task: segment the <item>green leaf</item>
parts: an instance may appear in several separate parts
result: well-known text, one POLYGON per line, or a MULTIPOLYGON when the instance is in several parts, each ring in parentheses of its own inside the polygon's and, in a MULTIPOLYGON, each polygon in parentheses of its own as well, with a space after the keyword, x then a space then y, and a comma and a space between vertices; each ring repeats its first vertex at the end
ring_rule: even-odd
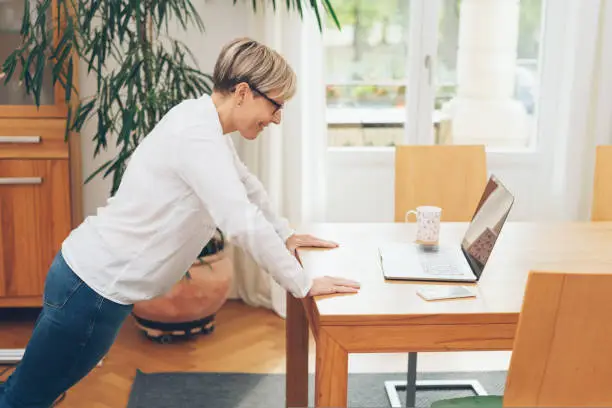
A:
POLYGON ((163 23, 166 22, 167 24, 167 18, 166 20, 167 12, 167 5, 166 1, 161 1, 157 3, 157 15, 154 15, 154 18, 157 24, 157 30, 160 31, 163 23))
POLYGON ((72 55, 69 60, 67 71, 67 85, 65 88, 65 97, 66 103, 69 103, 71 99, 72 92, 73 86, 74 88, 73 81, 73 71, 74 67, 72 55))
POLYGON ((341 29, 341 26, 334 9, 330 1, 331 0, 323 0, 323 3, 326 10, 331 16, 335 24, 338 29, 341 29))
POLYGON ((73 130, 76 132, 80 132, 83 126, 86 121, 90 116, 96 104, 96 100, 94 99, 85 104, 80 103, 77 111, 75 120, 71 128, 73 130))
MULTIPOLYGON (((27 79, 25 78, 28 77, 31 71, 31 64, 34 57, 33 53, 31 51, 25 59, 24 60, 23 55, 21 55, 22 59, 21 63, 22 63, 23 70, 21 74, 21 78, 19 78, 23 81, 27 79)), ((26 87, 29 92, 29 88, 27 83, 26 82, 26 87)))
POLYGON ((311 5, 313 8, 314 9, 318 25, 320 31, 322 31, 322 23, 320 14, 317 2, 317 0, 310 0, 311 5))
POLYGON ((302 0, 295 0, 299 15, 300 15, 300 18, 304 18, 303 17, 302 0))
POLYGON ((193 4, 190 0, 185 0, 186 13, 192 22, 193 21, 200 32, 204 32, 205 30, 204 24, 197 10, 193 4))
POLYGON ((53 50, 51 54, 51 58, 58 59, 58 53, 63 50, 64 50, 68 43, 68 36, 65 32, 62 36, 61 34, 60 40, 57 45, 53 50))
POLYGON ((72 118, 73 112, 73 108, 70 104, 68 107, 67 120, 67 124, 65 128, 64 140, 67 141, 69 138, 70 125, 72 118))
POLYGON ((84 183, 88 183, 89 182, 102 172, 106 170, 112 163, 114 159, 109 159, 111 160, 108 160, 85 179, 84 183))
POLYGON ((95 136, 96 141, 97 141, 96 145, 96 149, 94 154, 94 158, 99 152, 99 148, 107 148, 107 142, 106 135, 108 128, 105 117, 106 112, 101 110, 104 108, 103 103, 101 103, 101 108, 98 112, 98 130, 95 136))
POLYGON ((39 107, 40 105, 40 96, 42 91, 43 85, 45 64, 46 60, 46 56, 42 52, 37 55, 36 70, 34 77, 34 81, 36 88, 34 93, 36 106, 39 107))
POLYGON ((187 28, 187 22, 184 17, 180 5, 175 3, 170 3, 170 7, 172 11, 173 9, 174 15, 178 19, 182 27, 185 31, 187 28))
POLYGON ((108 26, 107 30, 109 34, 109 38, 114 39, 116 31, 115 27, 118 20, 117 19, 118 9, 117 11, 118 2, 110 1, 112 2, 106 2, 107 8, 107 16, 108 26))
POLYGON ((24 1, 24 7, 22 23, 20 31, 20 34, 24 37, 25 37, 29 34, 31 25, 30 24, 30 2, 28 1, 24 1))
POLYGON ((17 56, 19 52, 20 51, 16 50, 7 57, 2 66, 2 70, 6 75, 4 83, 7 84, 11 79, 14 73, 15 69, 17 65, 17 56))
POLYGON ((51 0, 43 0, 43 1, 37 4, 36 11, 37 17, 35 21, 35 25, 39 27, 46 27, 46 22, 47 12, 51 4, 51 0))
POLYGON ((60 77, 63 71, 65 65, 66 59, 70 53, 71 52, 71 48, 72 47, 68 46, 63 49, 62 53, 59 58, 56 62, 52 69, 53 84, 54 86, 56 82, 60 77))

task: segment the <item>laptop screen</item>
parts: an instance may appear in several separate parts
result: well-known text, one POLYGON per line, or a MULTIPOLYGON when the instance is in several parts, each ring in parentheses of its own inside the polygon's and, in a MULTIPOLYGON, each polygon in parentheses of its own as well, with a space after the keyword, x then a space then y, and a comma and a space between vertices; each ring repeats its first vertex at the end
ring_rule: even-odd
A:
POLYGON ((513 195, 492 175, 487 184, 462 243, 462 250, 468 261, 475 275, 480 278, 486 264, 496 241, 507 218, 514 201, 513 195))

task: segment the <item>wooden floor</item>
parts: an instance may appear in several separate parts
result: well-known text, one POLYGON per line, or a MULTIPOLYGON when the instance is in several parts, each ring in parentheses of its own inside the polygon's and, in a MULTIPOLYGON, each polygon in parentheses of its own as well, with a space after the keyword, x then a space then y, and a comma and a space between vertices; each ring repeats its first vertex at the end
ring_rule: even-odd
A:
MULTIPOLYGON (((68 392, 66 398, 58 407, 64 408, 122 408, 126 407, 136 368, 145 372, 184 371, 245 372, 266 373, 285 372, 285 349, 284 320, 269 310, 249 307, 238 301, 229 301, 222 309, 217 317, 216 329, 211 335, 201 336, 191 341, 162 345, 146 339, 136 328, 131 315, 124 325, 117 341, 100 366, 68 392)), ((5 309, 0 311, 0 348, 23 348, 27 343, 37 311, 12 311, 5 309)))
MULTIPOLYGON (((124 325, 117 341, 100 366, 68 392, 66 399, 60 404, 59 408, 126 408, 133 379, 137 369, 147 372, 189 371, 194 372, 228 372, 281 373, 285 371, 285 321, 270 310, 250 307, 239 301, 230 300, 218 314, 214 334, 199 337, 192 341, 163 345, 148 340, 136 328, 131 315, 124 325)), ((510 352, 462 352, 458 353, 419 353, 418 371, 467 371, 506 370, 509 364, 510 352)), ((25 347, 37 315, 37 310, 13 310, 0 308, 0 349, 25 347)), ((349 372, 405 372, 407 364, 407 353, 359 354, 349 356, 349 372)), ((309 372, 314 372, 315 352, 314 342, 311 337, 309 372)))

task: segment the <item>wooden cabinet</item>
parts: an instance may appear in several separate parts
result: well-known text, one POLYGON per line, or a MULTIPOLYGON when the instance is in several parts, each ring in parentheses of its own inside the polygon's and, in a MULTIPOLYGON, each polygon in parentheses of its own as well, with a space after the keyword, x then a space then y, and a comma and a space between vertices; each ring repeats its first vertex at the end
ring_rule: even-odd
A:
POLYGON ((62 119, 4 119, 0 118, 0 159, 41 158, 69 159, 70 153, 69 145, 65 140, 65 127, 66 121, 62 119))
POLYGON ((48 269, 63 240, 70 232, 76 218, 74 200, 80 194, 81 188, 74 189, 75 182, 80 183, 80 179, 75 180, 71 177, 72 157, 69 143, 64 142, 64 121, 59 119, 0 119, 0 307, 13 306, 37 306, 41 304, 45 277, 48 269))
MULTIPOLYGON (((80 143, 77 135, 72 134, 65 141, 65 132, 67 113, 63 90, 59 84, 52 86, 49 74, 43 85, 40 108, 36 107, 32 100, 15 80, 6 85, 0 80, 0 307, 25 307, 41 305, 45 278, 49 267, 63 240, 81 220, 82 183, 80 163, 80 143)), ((0 4, 0 65, 19 43, 24 0, 2 0, 0 4)), ((56 10, 55 3, 49 10, 56 10)))
POLYGON ((42 293, 45 275, 64 238, 69 234, 71 225, 71 212, 69 174, 69 164, 67 160, 0 160, 0 304, 26 305, 38 302, 42 293))

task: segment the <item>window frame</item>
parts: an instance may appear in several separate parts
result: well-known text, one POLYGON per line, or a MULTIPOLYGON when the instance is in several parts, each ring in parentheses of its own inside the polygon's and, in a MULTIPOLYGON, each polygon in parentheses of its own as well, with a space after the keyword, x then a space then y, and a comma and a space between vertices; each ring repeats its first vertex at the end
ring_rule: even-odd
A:
MULTIPOLYGON (((428 0, 410 0, 410 18, 408 34, 408 57, 406 63, 407 77, 406 90, 414 89, 418 94, 414 98, 407 95, 405 108, 403 144, 434 144, 433 122, 435 87, 432 77, 435 68, 432 64, 429 70, 424 63, 427 55, 436 56, 438 43, 438 18, 440 10, 440 2, 428 0)), ((523 162, 526 154, 541 154, 550 148, 553 129, 558 129, 556 117, 559 103, 552 102, 562 100, 567 86, 559 86, 563 81, 563 71, 558 69, 567 57, 566 41, 568 34, 566 29, 572 17, 569 11, 571 3, 578 0, 544 0, 543 10, 542 37, 539 60, 539 90, 535 113, 537 120, 536 130, 532 136, 530 145, 523 148, 492 148, 487 146, 487 151, 497 156, 501 154, 515 154, 517 160, 523 162)), ((348 148, 342 147, 328 146, 328 151, 332 153, 348 148)), ((326 124, 340 125, 342 121, 327 122, 327 117, 331 113, 326 108, 326 124)), ((372 149, 372 146, 359 146, 347 149, 372 149)), ((347 125, 359 124, 364 122, 346 121, 347 125)), ((376 150, 394 148, 376 146, 376 150)), ((536 159, 527 159, 530 163, 536 159)))

